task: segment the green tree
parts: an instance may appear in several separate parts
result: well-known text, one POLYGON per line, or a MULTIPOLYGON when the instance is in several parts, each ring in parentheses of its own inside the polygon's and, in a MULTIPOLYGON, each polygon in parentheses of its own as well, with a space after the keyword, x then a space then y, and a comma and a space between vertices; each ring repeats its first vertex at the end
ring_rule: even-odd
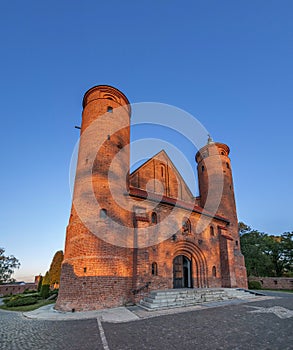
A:
POLYGON ((266 253, 267 247, 267 242, 268 236, 264 233, 259 232, 248 227, 249 231, 242 231, 240 238, 241 244, 241 250, 244 256, 248 276, 269 276, 272 274, 273 266, 272 262, 270 258, 266 253))
POLYGON ((238 228, 240 236, 246 233, 249 233, 251 231, 251 227, 242 222, 239 222, 238 224, 238 228))
POLYGON ((262 277, 269 276, 276 276, 280 277, 286 274, 290 275, 293 271, 293 233, 287 232, 279 236, 271 236, 252 229, 241 221, 239 224, 239 229, 242 252, 245 258, 245 262, 248 276, 251 275, 262 277))
POLYGON ((41 290, 42 283, 43 279, 43 276, 40 275, 40 279, 39 280, 37 289, 39 293, 41 290))
POLYGON ((46 271, 45 275, 42 280, 42 285, 50 285, 50 278, 49 271, 46 271))
POLYGON ((11 277, 14 272, 14 270, 19 268, 20 267, 20 263, 17 258, 16 258, 12 255, 8 256, 4 256, 5 250, 4 248, 0 248, 0 284, 14 282, 15 280, 11 277))
POLYGON ((288 272, 290 276, 293 276, 293 232, 286 232, 281 235, 282 239, 283 249, 283 257, 282 257, 286 262, 284 268, 285 272, 288 272))
POLYGON ((50 277, 49 272, 48 270, 42 280, 42 285, 41 287, 40 294, 44 299, 48 298, 50 289, 50 277))
POLYGON ((270 256, 273 266, 274 276, 280 277, 287 273, 291 274, 293 267, 293 242, 292 237, 293 239, 293 233, 286 232, 279 236, 269 236, 269 238, 266 253, 270 256))
POLYGON ((50 280, 50 285, 53 286, 57 283, 59 286, 60 281, 61 269, 61 265, 64 257, 63 252, 62 250, 56 252, 51 263, 49 272, 50 280))

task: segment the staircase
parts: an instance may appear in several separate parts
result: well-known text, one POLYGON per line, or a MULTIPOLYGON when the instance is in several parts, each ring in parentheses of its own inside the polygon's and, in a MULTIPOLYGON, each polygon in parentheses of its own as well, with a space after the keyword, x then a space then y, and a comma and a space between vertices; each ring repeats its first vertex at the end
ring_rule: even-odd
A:
POLYGON ((148 311, 169 308, 189 306, 201 304, 207 302, 214 302, 235 299, 245 299, 254 298, 257 293, 242 289, 227 288, 223 288, 215 289, 217 288, 205 289, 179 289, 159 290, 150 292, 149 296, 140 301, 140 306, 148 311))

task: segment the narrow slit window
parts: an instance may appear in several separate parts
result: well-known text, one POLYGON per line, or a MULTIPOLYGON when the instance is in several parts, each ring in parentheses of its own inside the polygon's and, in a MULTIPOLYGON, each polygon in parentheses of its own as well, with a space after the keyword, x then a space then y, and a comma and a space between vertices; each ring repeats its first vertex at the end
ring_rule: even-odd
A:
POLYGON ((157 215, 154 211, 151 216, 151 223, 153 224, 157 224, 157 215))
POLYGON ((161 167, 161 177, 163 178, 165 175, 165 169, 163 165, 161 167))
POLYGON ((157 264, 156 262, 153 262, 151 268, 152 268, 152 272, 151 270, 153 276, 157 276, 158 275, 158 271, 157 264))
POLYGON ((216 268, 214 265, 212 268, 212 276, 215 277, 216 277, 216 268))

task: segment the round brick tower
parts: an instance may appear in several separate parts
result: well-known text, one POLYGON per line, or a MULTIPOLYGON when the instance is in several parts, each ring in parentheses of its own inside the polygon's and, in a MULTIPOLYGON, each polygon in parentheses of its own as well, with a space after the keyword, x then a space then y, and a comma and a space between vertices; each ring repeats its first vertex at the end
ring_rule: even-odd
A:
POLYGON ((197 168, 199 185, 200 199, 201 206, 210 211, 215 211, 219 216, 229 217, 231 227, 237 225, 237 218, 233 184, 231 165, 229 155, 230 150, 228 146, 222 143, 214 142, 209 138, 207 145, 202 148, 196 155, 196 160, 198 164, 197 168))
POLYGON ((240 242, 238 230, 238 223, 234 191, 231 163, 229 156, 230 150, 226 144, 215 142, 209 137, 207 145, 198 151, 196 156, 199 186, 200 200, 201 206, 207 210, 217 215, 227 218, 230 224, 226 226, 218 226, 217 230, 217 234, 219 238, 220 251, 221 255, 221 265, 222 287, 242 287, 247 288, 247 283, 246 270, 243 256, 240 250, 240 242))
POLYGON ((130 131, 129 127, 131 110, 128 99, 117 89, 110 86, 100 85, 92 88, 85 93, 83 100, 83 111, 72 207, 69 222, 66 233, 64 260, 62 266, 60 288, 56 308, 64 311, 101 309, 100 308, 119 306, 128 301, 131 287, 132 265, 131 254, 127 248, 128 233, 127 228, 132 228, 132 218, 125 195, 128 185, 130 131))

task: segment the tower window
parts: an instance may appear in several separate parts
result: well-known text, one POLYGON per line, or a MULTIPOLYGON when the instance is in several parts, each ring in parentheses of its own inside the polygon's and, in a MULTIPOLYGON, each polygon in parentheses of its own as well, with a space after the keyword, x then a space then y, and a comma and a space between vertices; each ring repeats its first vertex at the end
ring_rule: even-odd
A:
POLYGON ((216 268, 214 265, 212 268, 212 276, 215 277, 216 277, 216 268))
POLYGON ((158 275, 158 271, 157 264, 156 262, 153 262, 151 268, 152 268, 152 272, 151 270, 153 276, 157 276, 158 275))
POLYGON ((202 169, 202 172, 204 172, 205 168, 203 165, 201 169, 202 169))
POLYGON ((101 209, 100 212, 100 218, 102 219, 106 219, 107 217, 107 210, 105 209, 101 209))
POLYGON ((228 162, 227 161, 226 166, 229 170, 230 168, 230 166, 228 162))
POLYGON ((113 107, 109 106, 107 108, 107 112, 109 113, 113 113, 113 107))
POLYGON ((212 226, 210 226, 210 235, 213 236, 214 236, 214 227, 212 226))
POLYGON ((164 165, 161 165, 161 177, 163 178, 165 175, 165 169, 164 165))
POLYGON ((238 240, 237 239, 235 243, 236 245, 237 247, 239 243, 238 244, 238 240))
POLYGON ((157 224, 157 214, 154 212, 152 212, 151 217, 151 223, 153 224, 157 224))

